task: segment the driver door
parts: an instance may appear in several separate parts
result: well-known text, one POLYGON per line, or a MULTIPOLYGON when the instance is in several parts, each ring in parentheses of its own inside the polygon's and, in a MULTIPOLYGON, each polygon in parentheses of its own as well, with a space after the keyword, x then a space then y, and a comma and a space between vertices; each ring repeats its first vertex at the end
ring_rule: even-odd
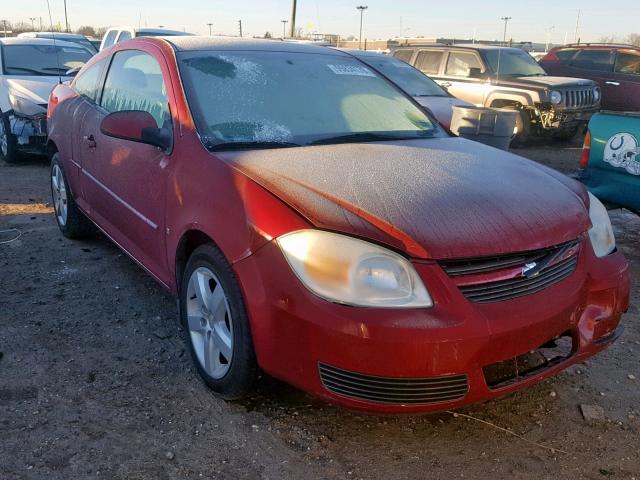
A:
POLYGON ((103 229, 128 252, 160 280, 165 279, 167 270, 165 247, 165 197, 167 178, 167 169, 171 161, 171 154, 151 145, 110 137, 102 133, 99 126, 106 115, 113 112, 129 110, 148 111, 156 121, 157 126, 173 130, 165 78, 160 63, 165 61, 159 51, 157 56, 138 50, 119 50, 114 55, 106 75, 103 92, 98 107, 95 112, 97 118, 86 126, 90 129, 82 137, 91 139, 92 156, 85 164, 85 190, 91 206, 92 214, 103 229))

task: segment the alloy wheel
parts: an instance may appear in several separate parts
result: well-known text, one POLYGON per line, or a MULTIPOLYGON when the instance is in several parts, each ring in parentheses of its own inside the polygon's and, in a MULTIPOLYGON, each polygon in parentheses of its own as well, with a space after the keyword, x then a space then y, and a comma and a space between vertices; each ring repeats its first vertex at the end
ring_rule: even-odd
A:
POLYGON ((209 269, 205 267, 199 267, 193 272, 188 282, 186 309, 190 339, 199 362, 207 374, 214 379, 221 379, 229 371, 233 354, 233 327, 231 313, 228 303, 226 294, 216 275, 209 269))
POLYGON ((61 226, 65 226, 67 221, 67 216, 68 208, 67 201, 68 201, 65 181, 62 171, 58 165, 54 165, 52 171, 51 179, 54 207, 57 219, 61 226))

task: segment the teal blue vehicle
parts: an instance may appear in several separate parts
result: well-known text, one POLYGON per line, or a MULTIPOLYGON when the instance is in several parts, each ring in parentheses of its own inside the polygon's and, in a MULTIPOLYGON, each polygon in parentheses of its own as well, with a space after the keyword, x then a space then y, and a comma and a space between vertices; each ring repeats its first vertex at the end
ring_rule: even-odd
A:
POLYGON ((590 121, 580 165, 578 177, 597 198, 610 205, 624 207, 640 214, 640 112, 633 113, 613 112, 603 112, 594 115, 590 121))

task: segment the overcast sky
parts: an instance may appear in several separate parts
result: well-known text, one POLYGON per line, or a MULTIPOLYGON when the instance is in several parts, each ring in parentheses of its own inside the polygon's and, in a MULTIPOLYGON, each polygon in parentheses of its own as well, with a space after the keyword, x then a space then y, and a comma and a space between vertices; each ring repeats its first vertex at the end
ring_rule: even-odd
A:
MULTIPOLYGON (((640 33, 640 10, 637 0, 530 0, 526 2, 521 0, 465 0, 443 1, 413 0, 298 0, 298 26, 306 32, 335 33, 343 36, 358 35, 359 13, 355 7, 361 4, 369 6, 364 15, 364 37, 371 39, 410 36, 471 38, 475 30, 477 39, 501 39, 503 25, 499 17, 510 16, 509 35, 516 41, 545 41, 550 30, 552 42, 574 41, 578 8, 581 12, 579 35, 583 41, 598 41, 604 36, 613 36, 621 42, 631 33, 640 33)), ((263 35, 267 30, 274 35, 282 35, 282 19, 289 19, 291 0, 67 0, 68 19, 73 29, 83 25, 101 26, 120 25, 162 26, 208 35, 207 23, 213 22, 214 33, 237 34, 237 21, 242 18, 244 35, 263 35)), ((49 24, 46 0, 0 0, 0 19, 30 22, 29 17, 36 17, 36 26, 41 16, 44 24, 49 24)), ((63 0, 50 0, 54 24, 64 23, 63 0)))

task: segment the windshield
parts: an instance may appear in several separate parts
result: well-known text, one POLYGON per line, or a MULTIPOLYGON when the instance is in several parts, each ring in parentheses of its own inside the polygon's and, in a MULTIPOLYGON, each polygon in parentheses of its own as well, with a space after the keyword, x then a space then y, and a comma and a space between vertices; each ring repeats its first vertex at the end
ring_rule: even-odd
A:
POLYGON ((237 51, 227 52, 199 51, 180 54, 179 63, 188 101, 201 137, 208 148, 236 143, 250 148, 252 144, 292 146, 310 144, 316 142, 374 141, 379 139, 416 138, 433 135, 437 130, 429 118, 400 91, 369 68, 353 58, 340 55, 253 51, 237 51))
POLYGON ((363 56, 358 58, 380 72, 413 97, 434 96, 445 97, 449 95, 437 84, 431 79, 410 65, 403 61, 393 57, 377 56, 363 56))
POLYGON ((542 76, 547 74, 542 67, 525 51, 517 49, 510 49, 504 48, 500 49, 486 50, 483 52, 488 63, 493 73, 497 73, 501 76, 542 76))
POLYGON ((52 76, 63 75, 69 70, 81 66, 93 56, 86 48, 35 44, 31 45, 2 45, 3 72, 7 75, 23 75, 52 76))

